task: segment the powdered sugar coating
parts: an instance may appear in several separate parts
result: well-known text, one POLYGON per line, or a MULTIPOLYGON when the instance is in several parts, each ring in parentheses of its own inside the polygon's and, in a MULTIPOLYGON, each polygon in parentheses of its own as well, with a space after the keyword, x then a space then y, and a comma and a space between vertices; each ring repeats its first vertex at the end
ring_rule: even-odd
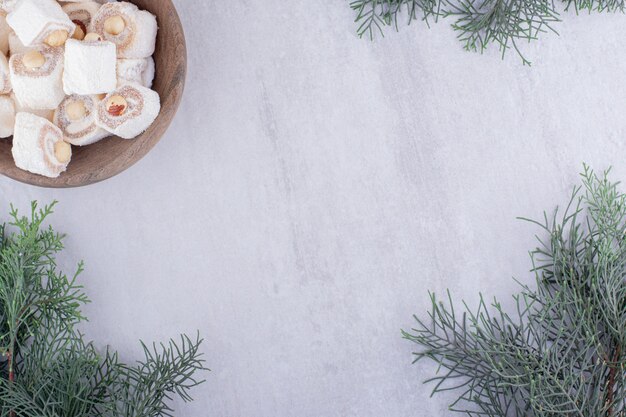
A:
POLYGON ((134 4, 126 2, 115 2, 113 3, 108 3, 102 6, 93 21, 93 30, 105 39, 116 44, 118 52, 118 58, 147 58, 154 54, 156 42, 156 37, 158 29, 156 17, 147 11, 139 10, 134 4), (123 31, 117 35, 113 35, 105 30, 105 23, 109 18, 119 16, 124 20, 125 26, 123 31))
POLYGON ((55 109, 65 96, 62 83, 63 67, 63 48, 54 48, 46 46, 35 48, 44 56, 45 60, 44 64, 38 68, 29 68, 24 65, 24 53, 13 55, 9 62, 10 71, 13 90, 17 98, 24 107, 36 109, 55 109))
POLYGON ((29 113, 18 113, 16 117, 15 130, 13 140, 12 154, 17 167, 33 173, 53 178, 57 177, 67 169, 67 163, 63 163, 58 160, 55 155, 55 147, 56 143, 63 140, 63 135, 60 129, 47 120, 29 113))
POLYGON ((7 22, 15 32, 23 44, 27 46, 34 46, 42 44, 47 37, 52 33, 56 31, 67 31, 70 37, 74 31, 76 26, 70 19, 57 2, 53 0, 20 0, 16 5, 14 9, 7 17, 7 22))
POLYGON ((56 110, 54 116, 54 124, 60 128, 66 141, 72 145, 83 146, 92 144, 108 136, 110 134, 96 125, 96 117, 97 103, 100 101, 97 96, 89 96, 71 95, 66 97, 56 110), (67 112, 67 107, 77 102, 83 103, 85 110, 85 114, 80 120, 73 120, 68 117, 67 112))
POLYGON ((158 115, 160 110, 160 99, 157 93, 140 85, 134 84, 128 84, 119 88, 108 95, 99 103, 98 107, 96 123, 104 129, 120 137, 127 139, 132 139, 147 129, 154 121, 158 115), (123 97, 126 101, 127 107, 121 115, 114 115, 109 112, 107 106, 108 100, 112 97, 117 95, 123 97))
POLYGON ((93 30, 106 40, 115 43, 118 51, 118 55, 122 55, 129 47, 133 43, 137 29, 132 16, 140 10, 134 4, 123 2, 118 3, 111 3, 103 5, 100 9, 93 22, 93 30), (126 25, 123 31, 117 35, 109 34, 104 28, 106 20, 115 16, 119 16, 123 18, 126 25))
POLYGON ((103 127, 114 130, 131 119, 136 118, 142 113, 144 105, 144 99, 141 93, 137 88, 130 85, 126 85, 105 97, 102 102, 98 107, 98 121, 106 126, 103 127), (118 95, 124 98, 127 102, 127 108, 123 114, 119 116, 114 116, 109 113, 106 104, 107 100, 114 95, 118 95))
POLYGON ((115 89, 117 85, 116 68, 116 45, 107 41, 87 42, 74 39, 69 39, 66 43, 65 48, 63 86, 65 93, 69 95, 74 94, 86 95, 107 93, 115 89))
POLYGON ((36 49, 45 57, 45 63, 40 68, 29 68, 24 65, 24 60, 25 53, 21 53, 12 55, 10 61, 11 73, 16 76, 36 78, 47 77, 59 67, 59 65, 62 65, 63 49, 56 47, 43 46, 36 49))

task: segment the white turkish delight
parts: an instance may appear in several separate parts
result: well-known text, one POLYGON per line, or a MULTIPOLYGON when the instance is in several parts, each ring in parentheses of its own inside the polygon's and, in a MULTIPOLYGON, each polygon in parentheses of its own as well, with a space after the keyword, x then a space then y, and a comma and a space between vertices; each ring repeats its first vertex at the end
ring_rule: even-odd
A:
POLYGON ((26 46, 34 46, 46 43, 51 46, 62 46, 67 38, 73 34, 76 26, 62 9, 58 2, 54 0, 20 0, 12 12, 8 14, 7 21, 9 25, 15 32, 22 43, 26 46))
POLYGON ((149 12, 140 10, 134 4, 126 2, 114 2, 104 4, 97 13, 93 22, 93 30, 106 40, 117 44, 118 58, 147 58, 154 54, 158 28, 156 17, 149 12))
POLYGON ((113 134, 125 139, 130 139, 134 138, 146 130, 154 121, 158 115, 160 110, 160 96, 154 91, 136 84, 126 84, 106 96, 98 105, 97 117, 96 122, 102 128, 113 134))
POLYGON ((114 90, 117 85, 116 67, 117 63, 115 44, 105 41, 98 41, 88 42, 71 39, 66 42, 63 83, 65 93, 69 95, 73 94, 86 95, 108 93, 114 90))
POLYGON ((73 145, 79 146, 83 146, 95 143, 111 134, 96 125, 97 104, 101 101, 96 95, 88 96, 72 95, 66 97, 56 110, 54 116, 54 124, 60 128, 63 133, 65 141, 73 145))
POLYGON ((63 70, 63 49, 43 46, 24 53, 12 55, 9 64, 13 89, 17 98, 23 106, 35 109, 55 109, 65 96, 62 80, 63 70))
POLYGON ((29 113, 17 113, 13 139, 12 154, 17 167, 30 172, 52 178, 56 178, 67 169, 67 166, 71 159, 71 146, 63 140, 63 135, 60 129, 49 121, 45 119, 29 113))

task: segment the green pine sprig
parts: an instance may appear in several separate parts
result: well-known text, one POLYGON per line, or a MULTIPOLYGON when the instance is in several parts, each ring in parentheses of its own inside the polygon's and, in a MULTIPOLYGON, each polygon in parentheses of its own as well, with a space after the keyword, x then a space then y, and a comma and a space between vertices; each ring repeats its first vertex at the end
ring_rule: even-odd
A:
POLYGON ((101 353, 75 327, 85 319, 80 308, 90 301, 77 281, 83 270, 82 262, 71 277, 58 270, 55 258, 63 249, 63 236, 43 224, 52 213, 55 203, 41 209, 33 202, 30 216, 19 216, 18 211, 12 207, 9 227, 0 224, 0 417, 151 417, 174 416, 169 402, 176 396, 191 402, 190 390, 204 382, 196 376, 205 371, 200 336, 192 339, 184 335, 178 340, 149 347, 143 343, 144 359, 133 365, 123 363, 115 352, 109 351, 101 353))
POLYGON ((561 21, 560 11, 574 9, 577 13, 582 11, 613 12, 624 12, 626 8, 626 0, 566 0, 561 4, 551 0, 350 0, 350 6, 356 13, 357 32, 360 37, 366 36, 372 39, 377 35, 383 35, 386 27, 398 29, 399 23, 404 22, 408 24, 415 20, 423 20, 428 24, 432 21, 436 22, 441 18, 451 20, 451 24, 464 48, 469 51, 483 52, 490 44, 495 44, 504 58, 507 51, 514 50, 524 64, 532 64, 523 54, 521 44, 536 40, 543 34, 549 32, 556 33, 555 24, 561 21))
POLYGON ((434 383, 433 394, 451 390, 459 395, 449 409, 469 416, 520 417, 550 416, 613 417, 626 415, 626 196, 618 190, 618 183, 610 182, 607 172, 599 176, 586 166, 582 175, 584 186, 575 189, 570 203, 563 212, 557 211, 536 223, 547 237, 539 239, 541 245, 532 252, 533 271, 537 278, 534 286, 523 285, 513 299, 516 308, 511 312, 495 299, 488 303, 482 296, 477 309, 470 309, 465 303, 461 312, 457 311, 449 294, 445 302, 431 295, 432 308, 427 321, 415 316, 417 326, 410 331, 403 331, 403 337, 419 346, 415 361, 430 359, 438 364, 437 374, 425 382, 434 383))

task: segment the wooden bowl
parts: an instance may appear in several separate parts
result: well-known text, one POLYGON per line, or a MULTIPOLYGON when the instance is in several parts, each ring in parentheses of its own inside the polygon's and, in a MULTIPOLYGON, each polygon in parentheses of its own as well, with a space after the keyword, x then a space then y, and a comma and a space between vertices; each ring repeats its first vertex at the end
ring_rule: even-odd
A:
POLYGON ((162 108, 155 122, 142 134, 131 141, 113 137, 85 147, 73 147, 73 156, 66 172, 54 179, 41 176, 21 170, 16 167, 11 154, 11 139, 0 139, 0 173, 17 181, 42 187, 61 188, 77 187, 91 184, 107 179, 124 171, 143 157, 151 150, 165 133, 177 110, 183 94, 187 65, 187 54, 183 28, 172 0, 129 0, 143 10, 148 10, 156 16, 159 26, 155 54, 156 74, 153 87, 160 95, 162 108))

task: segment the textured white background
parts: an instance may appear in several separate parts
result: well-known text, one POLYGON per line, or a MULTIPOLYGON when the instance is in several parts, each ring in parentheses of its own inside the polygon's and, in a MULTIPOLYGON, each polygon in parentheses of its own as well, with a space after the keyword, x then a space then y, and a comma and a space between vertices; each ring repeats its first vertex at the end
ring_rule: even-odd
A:
POLYGON ((412 326, 412 313, 423 314, 428 304, 426 289, 442 292, 447 288, 475 303, 477 291, 506 297, 514 288, 511 276, 529 280, 527 252, 532 246, 535 228, 514 219, 519 215, 535 217, 565 201, 584 160, 600 170, 614 164, 616 178, 625 179, 626 17, 565 14, 560 37, 552 35, 526 49, 535 66, 525 68, 512 54, 503 63, 495 49, 482 56, 462 51, 446 23, 429 30, 419 23, 373 43, 354 37, 353 15, 345 1, 335 0, 177 0, 187 33, 190 63, 188 85, 183 105, 166 138, 143 160, 124 174, 98 185, 76 190, 43 190, 0 179, 1 206, 14 202, 25 210, 30 200, 61 200, 53 223, 69 235, 64 263, 86 260, 84 282, 93 302, 86 308, 91 320, 85 330, 99 345, 112 344, 130 361, 140 352, 136 339, 156 340, 200 328, 211 373, 192 405, 177 404, 178 416, 204 417, 351 416, 365 417, 446 416, 446 398, 428 399, 428 390, 420 383, 433 369, 410 365, 412 346, 400 338, 400 329, 412 326))

